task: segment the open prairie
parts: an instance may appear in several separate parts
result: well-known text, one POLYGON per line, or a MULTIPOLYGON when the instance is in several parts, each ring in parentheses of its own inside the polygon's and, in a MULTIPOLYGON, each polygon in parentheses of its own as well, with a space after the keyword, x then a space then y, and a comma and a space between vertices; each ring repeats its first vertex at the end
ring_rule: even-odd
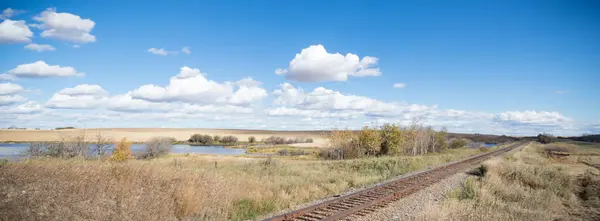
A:
POLYGON ((105 136, 117 140, 124 137, 133 142, 144 142, 153 137, 159 136, 166 137, 171 137, 177 140, 188 140, 192 134, 207 134, 212 136, 216 135, 223 136, 229 135, 236 136, 241 141, 247 141, 249 136, 253 136, 260 140, 272 136, 277 136, 289 138, 296 138, 300 137, 311 138, 315 141, 309 146, 317 146, 322 147, 327 144, 323 136, 323 131, 283 131, 261 130, 225 129, 205 129, 171 128, 91 128, 89 129, 75 129, 53 130, 0 130, 0 142, 7 142, 12 141, 17 142, 40 141, 55 141, 65 136, 76 136, 85 133, 87 137, 91 138, 95 137, 98 132, 105 136))

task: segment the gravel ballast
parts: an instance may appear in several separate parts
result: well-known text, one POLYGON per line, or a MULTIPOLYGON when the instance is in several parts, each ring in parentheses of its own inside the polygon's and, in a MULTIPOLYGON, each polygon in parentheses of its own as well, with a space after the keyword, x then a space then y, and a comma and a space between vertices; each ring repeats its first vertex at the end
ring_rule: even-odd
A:
POLYGON ((425 216, 426 212, 440 207, 445 196, 448 192, 460 187, 461 183, 468 177, 466 170, 453 175, 445 179, 415 193, 391 203, 384 208, 379 209, 376 211, 365 216, 355 216, 351 217, 351 220, 367 221, 374 220, 427 220, 425 216))

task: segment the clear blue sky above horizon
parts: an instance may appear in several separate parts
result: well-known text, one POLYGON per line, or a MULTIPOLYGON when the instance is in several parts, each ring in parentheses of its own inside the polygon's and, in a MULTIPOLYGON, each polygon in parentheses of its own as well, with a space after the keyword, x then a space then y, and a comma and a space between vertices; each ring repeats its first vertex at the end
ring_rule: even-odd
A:
POLYGON ((43 1, 8 1, 0 2, 0 10, 9 8, 18 12, 4 18, 5 31, 10 28, 7 21, 24 21, 32 34, 26 40, 0 32, 0 72, 12 79, 4 81, 0 126, 56 127, 71 124, 82 127, 202 127, 292 129, 319 129, 335 127, 354 127, 391 122, 406 124, 416 117, 435 127, 447 127, 450 131, 507 134, 533 134, 541 132, 560 134, 600 133, 600 1, 256 1, 43 1), (16 68, 37 61, 72 68, 86 76, 59 76, 50 69, 50 76, 40 77, 44 66, 34 70, 16 68), (198 69, 192 78, 176 78, 182 67, 198 69), (32 43, 52 46, 53 50, 30 50, 24 47, 32 43), (95 36, 93 41, 80 39, 82 32, 95 36), (347 59, 350 52, 361 59, 360 64, 347 59), (376 62, 361 66, 365 57, 377 58, 376 62), (166 55, 150 53, 149 48, 164 49, 166 55), (79 18, 59 19, 66 12, 79 18), (74 88, 85 92, 64 92, 65 88, 74 88), (250 76, 252 84, 237 82, 250 76), (213 92, 222 87, 231 87, 221 93, 213 92), (191 54, 183 53, 182 47, 189 47, 191 54), (8 90, 18 84, 23 90, 8 90), (151 90, 141 86, 149 84, 156 86, 151 90), (275 74, 277 68, 285 69, 283 73, 275 74), (361 74, 360 69, 369 70, 369 74, 361 74), (397 83, 405 84, 400 88, 392 86, 397 83))

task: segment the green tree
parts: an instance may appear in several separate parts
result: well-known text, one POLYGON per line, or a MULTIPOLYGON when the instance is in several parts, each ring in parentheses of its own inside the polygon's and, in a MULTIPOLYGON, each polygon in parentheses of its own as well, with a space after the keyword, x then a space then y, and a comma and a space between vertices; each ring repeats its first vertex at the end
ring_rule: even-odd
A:
POLYGON ((402 133, 400 129, 397 125, 387 123, 380 127, 380 131, 379 133, 381 138, 380 141, 381 145, 380 146, 380 155, 396 154, 402 152, 401 148, 403 144, 403 137, 402 133))
POLYGON ((381 149, 381 141, 378 130, 373 129, 365 126, 360 132, 357 140, 359 149, 368 156, 371 156, 378 155, 381 149))

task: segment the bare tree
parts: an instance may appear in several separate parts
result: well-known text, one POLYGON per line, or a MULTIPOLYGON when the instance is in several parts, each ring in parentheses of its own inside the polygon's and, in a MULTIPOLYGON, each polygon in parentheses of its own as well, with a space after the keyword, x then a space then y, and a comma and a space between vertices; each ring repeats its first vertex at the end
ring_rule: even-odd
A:
POLYGON ((99 131, 97 131, 95 139, 93 143, 94 147, 95 145, 96 152, 99 157, 105 156, 107 152, 108 147, 113 143, 113 140, 111 138, 103 136, 101 132, 99 131))

